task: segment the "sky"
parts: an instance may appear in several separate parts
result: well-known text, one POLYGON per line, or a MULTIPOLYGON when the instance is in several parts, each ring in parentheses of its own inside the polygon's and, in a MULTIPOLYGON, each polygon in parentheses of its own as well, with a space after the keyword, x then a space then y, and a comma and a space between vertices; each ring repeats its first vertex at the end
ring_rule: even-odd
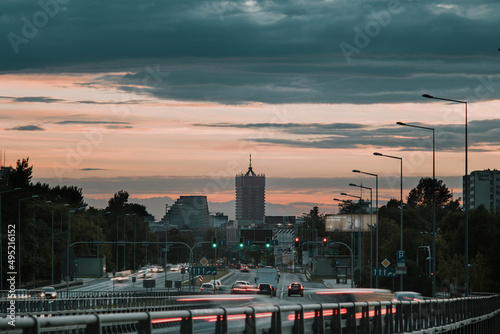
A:
POLYGON ((373 189, 375 201, 375 177, 351 172, 355 169, 379 175, 379 203, 399 197, 402 160, 404 196, 424 177, 432 177, 432 131, 395 125, 397 121, 435 129, 436 174, 453 192, 455 198, 462 197, 461 178, 465 172, 465 108, 467 104, 468 171, 500 168, 500 37, 500 5, 497 1, 261 0, 105 1, 39 0, 5 0, 0 3, 0 148, 5 154, 4 166, 15 165, 17 159, 29 158, 34 168, 33 182, 80 186, 88 204, 102 207, 119 189, 128 191, 132 201, 143 204, 160 220, 166 206, 182 195, 207 195, 211 212, 223 212, 234 219, 234 176, 247 170, 251 154, 253 171, 266 175, 266 215, 302 215, 317 205, 322 213, 335 213, 340 199, 369 198, 369 190, 348 185, 352 183, 373 189), (468 103, 456 103, 422 98, 422 93, 468 103), (373 151, 403 159, 373 156, 373 151))

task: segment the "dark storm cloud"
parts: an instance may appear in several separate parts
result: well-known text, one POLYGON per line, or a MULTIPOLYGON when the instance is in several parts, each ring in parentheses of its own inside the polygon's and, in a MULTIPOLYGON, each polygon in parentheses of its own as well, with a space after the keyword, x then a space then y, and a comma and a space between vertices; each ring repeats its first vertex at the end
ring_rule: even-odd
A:
POLYGON ((5 129, 8 131, 45 131, 45 129, 36 125, 28 125, 24 126, 19 126, 11 128, 5 129))
MULTIPOLYGON (((284 134, 302 135, 303 138, 288 139, 272 138, 250 138, 246 140, 292 147, 313 148, 323 148, 327 149, 336 148, 391 147, 406 150, 432 150, 432 134, 422 130, 393 124, 375 127, 356 123, 332 123, 328 124, 306 123, 286 123, 282 124, 264 123, 233 124, 229 123, 206 124, 199 123, 194 126, 209 127, 258 129, 268 128, 284 134)), ((500 119, 488 119, 490 120, 469 121, 468 126, 469 150, 474 151, 497 151, 500 144, 500 119)), ((442 124, 435 126, 436 146, 439 151, 450 151, 461 149, 464 144, 464 125, 458 124, 442 124)), ((428 124, 412 123, 413 124, 432 128, 433 126, 428 124)))
POLYGON ((466 99, 487 100, 496 97, 500 88, 498 41, 500 2, 484 1, 479 4, 463 1, 351 1, 291 0, 219 1, 195 0, 173 1, 70 1, 60 6, 56 0, 38 1, 19 0, 0 3, 0 68, 3 73, 23 71, 46 73, 94 73, 127 72, 127 75, 105 75, 93 84, 108 85, 161 98, 194 101, 210 101, 228 104, 238 104, 256 101, 270 103, 353 103, 357 104, 418 101, 424 92, 466 99))
POLYGON ((55 123, 58 124, 108 124, 115 125, 130 124, 129 122, 115 121, 94 121, 74 120, 64 120, 66 121, 60 121, 55 123))
POLYGON ((50 103, 57 103, 65 101, 66 100, 60 99, 40 96, 38 97, 21 97, 13 98, 13 101, 16 102, 31 102, 50 103))

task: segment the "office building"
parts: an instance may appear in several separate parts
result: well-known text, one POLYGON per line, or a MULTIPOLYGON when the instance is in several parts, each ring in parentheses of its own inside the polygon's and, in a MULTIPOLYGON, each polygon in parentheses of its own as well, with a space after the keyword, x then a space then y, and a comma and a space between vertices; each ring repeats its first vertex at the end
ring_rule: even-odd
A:
POLYGON ((235 217, 238 223, 238 226, 253 226, 263 224, 265 219, 265 174, 257 174, 253 171, 250 158, 250 162, 248 170, 245 175, 244 173, 237 175, 235 179, 236 195, 236 200, 235 217))

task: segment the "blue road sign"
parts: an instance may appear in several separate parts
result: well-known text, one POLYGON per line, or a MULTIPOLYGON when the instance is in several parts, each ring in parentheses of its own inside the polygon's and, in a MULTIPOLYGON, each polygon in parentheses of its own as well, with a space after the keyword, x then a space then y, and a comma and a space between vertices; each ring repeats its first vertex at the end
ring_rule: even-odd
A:
POLYGON ((189 273, 193 275, 216 275, 217 273, 217 267, 189 267, 188 270, 189 273))
POLYGON ((391 268, 375 267, 377 268, 373 268, 373 276, 386 277, 398 277, 398 275, 396 273, 396 268, 391 268))
POLYGON ((397 253, 397 267, 405 267, 405 251, 403 250, 399 250, 397 253))

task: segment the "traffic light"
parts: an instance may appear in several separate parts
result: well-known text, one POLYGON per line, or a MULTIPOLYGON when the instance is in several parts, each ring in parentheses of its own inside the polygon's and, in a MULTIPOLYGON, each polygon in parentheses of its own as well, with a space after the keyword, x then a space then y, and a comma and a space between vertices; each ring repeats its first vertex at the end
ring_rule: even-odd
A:
POLYGON ((242 237, 240 238, 239 247, 242 248, 244 247, 244 238, 242 237))
POLYGON ((323 239, 323 246, 327 246, 328 240, 325 236, 323 239))
POLYGON ((296 249, 297 248, 300 246, 300 241, 299 237, 295 237, 294 241, 296 249))
POLYGON ((270 243, 270 239, 271 238, 267 237, 265 239, 265 246, 266 248, 270 248, 271 244, 270 243))
POLYGON ((213 237, 215 238, 212 238, 212 248, 217 248, 217 238, 213 237))

